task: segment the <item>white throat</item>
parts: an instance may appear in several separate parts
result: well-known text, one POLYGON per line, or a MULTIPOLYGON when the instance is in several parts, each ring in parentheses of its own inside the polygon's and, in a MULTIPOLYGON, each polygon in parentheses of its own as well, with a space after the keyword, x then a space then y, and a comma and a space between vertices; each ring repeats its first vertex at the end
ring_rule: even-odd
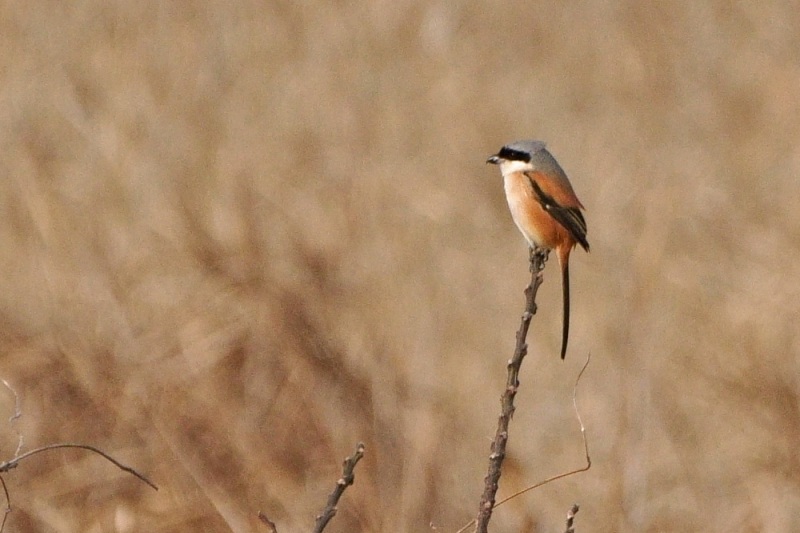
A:
POLYGON ((504 160, 500 165, 500 171, 504 177, 517 172, 532 170, 532 167, 529 162, 520 161, 516 160, 504 160))

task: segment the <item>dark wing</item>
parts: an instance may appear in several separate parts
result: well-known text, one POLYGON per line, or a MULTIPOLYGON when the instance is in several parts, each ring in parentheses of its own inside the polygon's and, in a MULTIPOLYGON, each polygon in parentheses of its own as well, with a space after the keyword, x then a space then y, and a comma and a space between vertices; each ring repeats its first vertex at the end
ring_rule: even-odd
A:
POLYGON ((587 251, 589 251, 589 244, 586 237, 587 229, 585 220, 579 208, 571 207, 565 207, 556 202, 554 198, 546 194, 532 177, 526 173, 530 183, 535 193, 537 200, 545 211, 547 212, 570 233, 575 240, 587 251))

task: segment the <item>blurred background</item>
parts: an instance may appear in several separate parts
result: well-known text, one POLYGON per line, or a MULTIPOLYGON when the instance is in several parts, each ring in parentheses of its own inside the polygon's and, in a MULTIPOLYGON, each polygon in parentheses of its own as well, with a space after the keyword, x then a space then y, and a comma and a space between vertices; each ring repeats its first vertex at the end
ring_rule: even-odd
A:
MULTIPOLYGON (((583 448, 571 404, 574 379, 589 353, 593 359, 578 391, 593 460, 592 470, 526 494, 496 510, 493 531, 562 531, 567 509, 578 501, 577 531, 800 531, 800 333, 800 196, 800 12, 794 2, 453 2, 412 0, 359 2, 55 2, 0 3, 0 374, 20 397, 22 417, 0 424, 0 459, 11 459, 21 434, 25 450, 57 442, 91 443, 150 477, 161 489, 156 492, 97 456, 71 449, 38 455, 5 476, 12 504, 8 532, 267 531, 255 515, 263 510, 283 532, 308 531, 359 439, 368 450, 327 531, 455 531, 475 516, 528 277, 526 247, 509 216, 498 170, 483 161, 509 140, 543 138, 566 171, 585 207, 592 252, 572 254, 572 339, 565 363, 559 359, 561 290, 554 259, 547 267, 524 366, 499 497, 583 464, 583 448)), ((14 394, 0 386, 2 420, 14 413, 14 394)))

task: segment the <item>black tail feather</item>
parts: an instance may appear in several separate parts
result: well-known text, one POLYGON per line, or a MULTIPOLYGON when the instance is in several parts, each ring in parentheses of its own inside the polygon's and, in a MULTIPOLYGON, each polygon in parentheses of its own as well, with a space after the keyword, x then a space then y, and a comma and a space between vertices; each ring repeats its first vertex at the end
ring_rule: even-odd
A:
POLYGON ((568 264, 566 263, 562 265, 562 277, 563 299, 563 327, 562 338, 561 359, 564 360, 566 353, 568 341, 569 329, 570 296, 569 289, 569 275, 568 264))

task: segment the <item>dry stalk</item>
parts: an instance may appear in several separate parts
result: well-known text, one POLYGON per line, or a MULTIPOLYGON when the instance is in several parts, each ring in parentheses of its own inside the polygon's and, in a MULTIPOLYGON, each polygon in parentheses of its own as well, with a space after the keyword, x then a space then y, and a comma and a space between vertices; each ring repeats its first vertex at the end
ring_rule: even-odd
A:
POLYGON ((537 309, 535 298, 539 287, 543 281, 542 272, 548 257, 548 251, 540 248, 533 248, 530 252, 530 260, 531 282, 525 290, 526 306, 521 318, 521 324, 516 336, 516 343, 513 355, 507 366, 507 381, 505 390, 501 398, 501 411, 495 437, 491 446, 491 453, 489 457, 489 467, 476 521, 478 533, 487 533, 489 523, 495 504, 502 464, 506 454, 506 447, 509 436, 508 432, 509 424, 515 410, 514 401, 519 385, 519 375, 521 364, 527 352, 528 347, 526 340, 531 320, 537 309))

